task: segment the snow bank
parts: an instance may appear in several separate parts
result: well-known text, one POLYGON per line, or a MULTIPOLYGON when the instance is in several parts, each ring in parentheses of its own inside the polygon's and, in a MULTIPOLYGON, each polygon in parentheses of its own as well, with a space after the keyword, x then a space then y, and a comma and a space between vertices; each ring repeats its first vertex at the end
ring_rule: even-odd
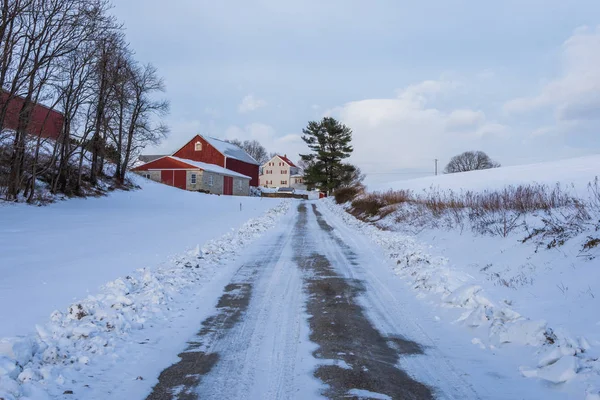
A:
MULTIPOLYGON (((329 210, 354 229, 362 232, 383 249, 386 255, 392 260, 396 274, 405 279, 421 296, 430 295, 442 306, 455 308, 463 311, 457 321, 467 327, 485 329, 487 333, 487 346, 479 339, 474 339, 474 343, 484 348, 499 349, 508 344, 534 347, 538 349, 538 366, 521 368, 521 373, 527 377, 534 377, 553 383, 561 383, 571 380, 579 375, 591 382, 600 382, 600 363, 598 359, 598 352, 584 337, 574 338, 563 330, 556 332, 542 319, 530 319, 511 308, 510 302, 498 301, 488 294, 472 275, 463 270, 451 266, 447 258, 430 254, 425 245, 419 242, 412 236, 396 232, 380 230, 373 225, 359 220, 348 213, 343 206, 336 205, 330 198, 324 201, 329 210)), ((594 394, 593 389, 589 389, 590 396, 594 394)))
POLYGON ((50 386, 62 386, 72 370, 82 370, 97 357, 110 354, 118 343, 127 342, 129 336, 135 331, 150 329, 166 320, 168 315, 179 311, 169 308, 174 296, 194 290, 196 284, 211 269, 234 257, 246 248, 267 230, 275 226, 277 222, 289 209, 289 202, 282 202, 263 215, 249 220, 238 229, 228 233, 218 239, 209 241, 155 269, 140 268, 128 275, 105 284, 99 292, 73 304, 63 311, 55 311, 48 322, 36 326, 38 332, 25 337, 0 338, 0 398, 7 400, 28 398, 38 400, 49 398, 46 389, 50 386))

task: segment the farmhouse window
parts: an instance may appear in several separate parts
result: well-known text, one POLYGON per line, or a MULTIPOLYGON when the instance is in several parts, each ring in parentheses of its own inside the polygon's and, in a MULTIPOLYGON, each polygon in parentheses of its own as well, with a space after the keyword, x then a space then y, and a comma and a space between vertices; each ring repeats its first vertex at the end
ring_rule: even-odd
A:
POLYGON ((195 151, 202 151, 202 143, 199 141, 195 143, 195 151))
POLYGON ((191 184, 196 184, 197 180, 197 175, 194 173, 192 173, 191 176, 191 184))

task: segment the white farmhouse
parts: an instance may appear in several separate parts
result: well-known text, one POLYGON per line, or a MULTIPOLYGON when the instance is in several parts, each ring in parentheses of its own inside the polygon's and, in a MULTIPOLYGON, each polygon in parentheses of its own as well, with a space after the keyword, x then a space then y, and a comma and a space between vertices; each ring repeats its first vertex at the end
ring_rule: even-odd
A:
POLYGON ((259 181, 260 186, 273 188, 288 187, 300 190, 306 190, 306 186, 304 183, 303 173, 302 169, 297 166, 285 155, 276 155, 262 166, 259 181))

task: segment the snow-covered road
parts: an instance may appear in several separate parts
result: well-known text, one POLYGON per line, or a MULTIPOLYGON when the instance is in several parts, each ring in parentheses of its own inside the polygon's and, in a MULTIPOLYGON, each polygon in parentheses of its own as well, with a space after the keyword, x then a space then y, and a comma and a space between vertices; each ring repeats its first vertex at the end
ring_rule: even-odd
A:
POLYGON ((325 398, 405 399, 506 399, 563 398, 565 394, 541 386, 516 374, 514 365, 490 353, 482 352, 452 326, 442 325, 427 305, 420 302, 392 272, 380 251, 317 202, 300 202, 283 221, 285 225, 264 236, 238 264, 211 311, 202 313, 205 317, 197 334, 190 338, 179 362, 165 367, 147 399, 302 399, 325 398))

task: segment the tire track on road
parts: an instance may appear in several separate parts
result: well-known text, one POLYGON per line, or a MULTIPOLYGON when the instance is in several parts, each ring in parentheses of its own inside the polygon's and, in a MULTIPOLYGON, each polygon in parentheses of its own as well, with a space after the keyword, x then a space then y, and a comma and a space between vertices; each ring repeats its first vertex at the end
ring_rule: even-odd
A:
MULTIPOLYGON (((323 363, 314 372, 315 376, 329 386, 323 393, 331 399, 366 398, 416 399, 433 399, 431 388, 411 378, 405 371, 396 366, 401 355, 421 354, 422 350, 418 344, 400 337, 386 337, 371 324, 357 298, 366 290, 362 281, 339 275, 340 266, 332 265, 340 259, 330 260, 324 254, 333 251, 322 247, 325 245, 313 229, 331 233, 332 229, 313 206, 314 219, 308 220, 306 204, 300 204, 295 236, 313 239, 309 244, 295 245, 295 259, 304 274, 304 286, 308 296, 306 307, 309 315, 310 339, 320 347, 312 354, 323 363)), ((355 262, 356 257, 341 242, 335 244, 347 252, 349 263, 355 262)))

